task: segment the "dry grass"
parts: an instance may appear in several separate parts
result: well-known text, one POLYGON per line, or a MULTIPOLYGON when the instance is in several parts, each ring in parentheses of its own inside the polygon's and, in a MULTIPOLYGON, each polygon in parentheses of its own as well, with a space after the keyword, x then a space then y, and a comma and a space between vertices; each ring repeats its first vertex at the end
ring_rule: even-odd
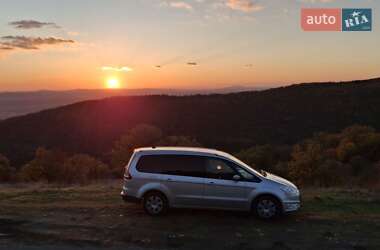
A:
MULTIPOLYGON (((146 216, 139 205, 123 203, 119 196, 121 182, 104 182, 87 186, 54 186, 43 184, 19 184, 15 186, 0 186, 0 234, 1 232, 1 220, 8 219, 8 223, 16 233, 15 239, 22 242, 27 239, 29 244, 67 244, 71 247, 94 245, 98 247, 122 247, 129 246, 147 248, 216 249, 327 249, 353 249, 358 246, 364 249, 380 249, 380 203, 379 194, 373 191, 354 189, 303 189, 303 206, 300 212, 273 222, 259 221, 247 213, 216 211, 173 210, 164 217, 154 218, 146 216), (23 222, 22 227, 15 222, 23 222)), ((10 239, 7 243, 11 245, 15 242, 10 239)))

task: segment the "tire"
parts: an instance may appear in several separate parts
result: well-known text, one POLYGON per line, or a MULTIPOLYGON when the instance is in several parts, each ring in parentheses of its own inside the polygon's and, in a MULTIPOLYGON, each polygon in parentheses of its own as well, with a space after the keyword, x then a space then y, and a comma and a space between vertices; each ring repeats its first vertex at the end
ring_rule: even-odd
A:
POLYGON ((143 202, 143 207, 146 213, 152 216, 157 216, 162 215, 166 213, 168 208, 168 202, 166 197, 161 192, 153 191, 152 192, 148 192, 144 197, 143 202))
POLYGON ((282 214, 282 206, 279 200, 273 196, 269 195, 264 195, 259 197, 253 202, 252 209, 255 215, 259 218, 264 220, 268 220, 272 219, 277 218, 282 214))

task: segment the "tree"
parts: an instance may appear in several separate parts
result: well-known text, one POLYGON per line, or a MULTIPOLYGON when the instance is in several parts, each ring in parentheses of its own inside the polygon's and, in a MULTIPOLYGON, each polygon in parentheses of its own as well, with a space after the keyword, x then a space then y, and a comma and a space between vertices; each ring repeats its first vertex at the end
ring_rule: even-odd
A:
POLYGON ((262 169, 269 170, 274 166, 275 161, 272 147, 269 145, 264 145, 260 146, 257 146, 246 149, 237 154, 237 157, 243 161, 244 162, 256 168, 262 169))
POLYGON ((376 188, 378 191, 380 188, 380 161, 373 164, 372 173, 371 173, 367 183, 368 187, 376 188))
POLYGON ((267 170, 268 171, 277 173, 276 170, 276 165, 282 162, 286 162, 290 159, 291 147, 287 146, 259 145, 261 146, 256 146, 240 151, 237 155, 238 158, 249 165, 255 168, 267 170))
POLYGON ((191 137, 185 136, 167 136, 158 142, 158 145, 161 146, 174 146, 193 147, 200 147, 201 145, 197 140, 191 137))
POLYGON ((339 144, 337 148, 337 156, 339 160, 345 162, 349 162, 352 158, 356 156, 360 156, 365 158, 373 162, 376 162, 380 160, 380 134, 376 132, 373 128, 366 126, 360 126, 356 125, 344 129, 340 135, 341 139, 339 144))
POLYGON ((317 143, 309 142, 304 143, 306 144, 296 145, 294 148, 292 155, 292 159, 289 164, 289 169, 291 178, 301 185, 311 185, 316 184, 315 179, 315 175, 319 166, 323 163, 323 154, 321 145, 317 143))
POLYGON ((351 175, 357 179, 361 179, 364 180, 372 174, 373 174, 373 163, 364 157, 357 155, 352 158, 349 163, 351 167, 351 175))
POLYGON ((342 140, 338 147, 336 149, 336 154, 339 161, 345 162, 349 161, 356 153, 358 150, 357 145, 354 143, 350 141, 344 140, 342 140))
POLYGON ((320 186, 324 187, 337 186, 341 185, 346 181, 348 180, 349 174, 346 170, 345 172, 345 165, 340 162, 333 159, 327 159, 324 161, 316 168, 313 180, 314 184, 320 186))
POLYGON ((272 170, 275 174, 288 179, 290 178, 289 173, 289 163, 287 162, 280 161, 274 166, 272 170))
POLYGON ((342 134, 343 137, 348 139, 354 142, 360 140, 360 138, 369 134, 372 134, 376 132, 374 128, 367 126, 358 125, 354 125, 344 129, 341 134, 342 134))
POLYGON ((112 168, 114 173, 119 175, 121 170, 128 162, 135 148, 147 146, 154 146, 162 137, 162 133, 160 129, 150 125, 145 124, 141 124, 132 129, 126 134, 119 139, 115 144, 111 152, 111 162, 112 168))
POLYGON ((357 138, 356 142, 357 146, 357 150, 356 154, 364 157, 373 162, 376 162, 380 160, 380 135, 379 133, 371 132, 373 133, 364 134, 357 138))
POLYGON ((118 140, 111 151, 111 159, 112 173, 117 176, 121 174, 123 167, 125 167, 129 160, 135 148, 153 146, 189 146, 198 147, 202 145, 194 138, 186 136, 163 136, 162 131, 158 128, 151 125, 142 124, 132 129, 118 140))
POLYGON ((22 180, 27 181, 41 181, 54 182, 58 181, 61 177, 62 171, 62 165, 66 158, 67 154, 61 151, 57 150, 48 150, 41 147, 36 150, 35 157, 33 160, 23 166, 21 170, 19 175, 22 180))
POLYGON ((60 182, 72 184, 73 183, 86 184, 93 180, 104 179, 109 177, 109 169, 107 165, 100 161, 88 155, 82 154, 76 154, 67 159, 66 160, 63 165, 62 174, 60 182))
POLYGON ((13 171, 13 169, 10 165, 10 163, 8 159, 4 156, 0 154, 0 182, 10 181, 13 171))

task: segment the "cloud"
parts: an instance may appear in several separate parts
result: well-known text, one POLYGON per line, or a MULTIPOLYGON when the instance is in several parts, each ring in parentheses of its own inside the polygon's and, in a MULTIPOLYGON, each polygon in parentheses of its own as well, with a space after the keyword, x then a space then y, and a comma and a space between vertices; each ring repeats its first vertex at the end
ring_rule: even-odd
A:
POLYGON ((246 12, 250 12, 259 11, 263 9, 264 8, 263 6, 253 2, 254 1, 248 0, 227 0, 226 5, 228 7, 234 10, 236 10, 246 12))
POLYGON ((159 5, 164 6, 179 9, 181 9, 191 11, 193 10, 193 6, 191 4, 181 1, 164 1, 159 5))
POLYGON ((329 3, 334 1, 336 0, 300 0, 301 2, 312 3, 329 3))
POLYGON ((33 20, 22 20, 18 21, 10 22, 9 25, 19 29, 30 29, 47 27, 54 28, 59 28, 61 27, 56 24, 51 22, 41 22, 33 20))
POLYGON ((0 50, 12 50, 15 48, 12 47, 0 45, 0 50))
POLYGON ((68 30, 67 35, 72 36, 79 36, 82 35, 78 32, 74 31, 69 31, 68 30))
POLYGON ((32 50, 36 50, 40 49, 41 46, 46 45, 55 45, 69 43, 75 43, 75 41, 58 38, 51 37, 45 38, 37 37, 15 36, 4 36, 0 38, 0 49, 5 50, 21 49, 32 50))
POLYGON ((122 67, 117 67, 103 66, 101 69, 104 71, 109 71, 124 72, 129 72, 133 70, 132 68, 124 66, 122 67))
POLYGON ((179 1, 177 2, 173 2, 169 3, 170 6, 174 8, 184 9, 188 10, 192 10, 193 8, 190 4, 183 2, 179 1))

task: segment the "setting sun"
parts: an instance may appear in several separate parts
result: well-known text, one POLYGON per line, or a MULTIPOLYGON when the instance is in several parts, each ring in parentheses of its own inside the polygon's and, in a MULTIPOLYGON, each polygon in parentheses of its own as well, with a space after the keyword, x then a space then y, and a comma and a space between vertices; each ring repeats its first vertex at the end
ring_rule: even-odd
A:
POLYGON ((106 88, 111 89, 119 89, 121 87, 119 79, 115 78, 111 78, 107 80, 106 83, 106 88))

